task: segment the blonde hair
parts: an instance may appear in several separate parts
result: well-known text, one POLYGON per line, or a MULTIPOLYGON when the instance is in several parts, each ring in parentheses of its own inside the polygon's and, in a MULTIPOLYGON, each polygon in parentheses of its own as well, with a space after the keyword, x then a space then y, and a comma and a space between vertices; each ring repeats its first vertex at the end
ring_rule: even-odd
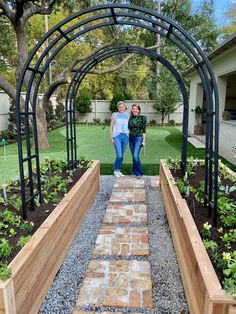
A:
POLYGON ((124 105, 126 110, 127 108, 127 107, 124 101, 119 101, 117 104, 117 109, 118 109, 120 105, 124 105))

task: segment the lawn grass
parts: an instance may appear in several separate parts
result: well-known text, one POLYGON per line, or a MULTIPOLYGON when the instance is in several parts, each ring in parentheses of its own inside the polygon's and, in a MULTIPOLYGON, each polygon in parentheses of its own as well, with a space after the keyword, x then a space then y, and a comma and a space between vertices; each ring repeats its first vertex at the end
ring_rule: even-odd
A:
MULTIPOLYGON (((143 167, 144 174, 149 175, 154 175, 159 174, 159 160, 168 158, 169 156, 173 158, 180 158, 181 154, 181 150, 182 134, 180 130, 174 127, 147 127, 147 144, 145 148, 143 148, 140 154, 141 160, 143 167)), ((101 174, 112 174, 113 170, 113 165, 115 157, 115 152, 113 147, 110 142, 109 126, 77 125, 77 136, 78 156, 87 158, 88 159, 100 160, 101 164, 101 174)), ((50 147, 45 150, 40 150, 40 159, 42 160, 47 156, 54 158, 62 159, 66 158, 66 129, 65 127, 49 132, 48 136, 50 147)), ((4 182, 6 179, 18 176, 18 163, 17 144, 6 145, 6 149, 7 157, 5 161, 3 147, 0 147, 0 183, 4 182)), ((132 161, 129 147, 127 147, 125 154, 122 171, 126 174, 130 174, 132 170, 132 161)), ((199 159, 204 158, 204 149, 197 149, 188 142, 188 156, 192 156, 199 159)), ((226 162, 223 158, 222 162, 226 162)), ((236 167, 233 167, 235 172, 236 167)))

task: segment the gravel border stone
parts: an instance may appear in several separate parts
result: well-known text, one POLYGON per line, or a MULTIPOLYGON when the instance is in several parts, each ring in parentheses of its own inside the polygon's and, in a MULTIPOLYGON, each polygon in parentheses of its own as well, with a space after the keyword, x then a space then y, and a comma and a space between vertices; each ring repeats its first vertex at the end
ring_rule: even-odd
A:
MULTIPOLYGON (((153 293, 154 309, 150 310, 141 309, 137 310, 127 308, 120 310, 124 313, 142 313, 171 314, 188 313, 188 309, 175 255, 160 191, 150 186, 150 177, 144 176, 147 201, 150 255, 146 257, 130 256, 124 259, 148 260, 151 264, 153 288, 153 293)), ((51 287, 40 309, 39 314, 71 314, 73 310, 82 284, 89 260, 102 258, 92 255, 95 243, 112 190, 115 180, 114 176, 100 176, 100 190, 83 223, 51 287)), ((103 256, 102 260, 116 260, 121 258, 115 256, 103 256)), ((116 308, 100 308, 105 311, 117 312, 116 308)), ((94 308, 86 308, 86 310, 99 310, 94 308)), ((135 225, 144 225, 135 223, 135 225)))

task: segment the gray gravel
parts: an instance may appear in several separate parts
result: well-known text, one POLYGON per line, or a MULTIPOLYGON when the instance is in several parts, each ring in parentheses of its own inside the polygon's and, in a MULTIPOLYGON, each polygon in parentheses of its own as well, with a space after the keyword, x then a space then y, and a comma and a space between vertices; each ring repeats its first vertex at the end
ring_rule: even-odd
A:
MULTIPOLYGON (((176 258, 173 247, 160 192, 150 187, 150 178, 145 176, 145 182, 147 198, 149 233, 150 256, 146 257, 128 257, 127 259, 149 260, 151 264, 153 287, 154 309, 151 310, 139 309, 139 313, 173 314, 188 313, 188 309, 179 272, 176 258)), ((101 176, 100 183, 100 190, 81 227, 52 285, 43 303, 39 312, 41 314, 71 314, 74 308, 89 260, 93 258, 100 259, 100 257, 94 257, 92 253, 98 232, 101 226, 106 207, 109 201, 111 192, 115 181, 113 176, 101 176)), ((136 311, 129 308, 124 308, 122 313, 131 313, 136 311)), ((120 259, 119 257, 102 256, 102 259, 120 259)), ((102 308, 101 310, 108 310, 114 312, 117 310, 110 308, 102 308)), ((86 308, 86 310, 99 310, 92 308, 86 308)))

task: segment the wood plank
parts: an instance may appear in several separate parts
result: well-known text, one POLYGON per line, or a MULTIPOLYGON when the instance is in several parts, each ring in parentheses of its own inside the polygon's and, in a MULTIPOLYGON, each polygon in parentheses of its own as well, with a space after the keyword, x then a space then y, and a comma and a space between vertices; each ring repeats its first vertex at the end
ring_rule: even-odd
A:
MULTIPOLYGON (((217 314, 221 311, 221 314, 229 314, 229 306, 226 306, 223 300, 225 293, 222 289, 208 255, 203 244, 200 236, 187 204, 180 194, 175 184, 172 176, 168 168, 165 168, 165 163, 161 160, 160 167, 160 184, 163 200, 166 210, 168 220, 170 227, 178 261, 187 299, 191 313, 208 314, 217 314), (215 304, 213 299, 216 294, 222 301, 222 306, 215 304)), ((230 295, 228 295, 229 299, 231 298, 231 304, 235 303, 230 295)))
POLYGON ((34 293, 34 289, 29 288, 35 286, 39 288, 42 281, 42 285, 46 286, 48 281, 50 287, 51 281, 51 276, 47 275, 52 272, 52 278, 53 279, 64 259, 64 256, 71 244, 85 215, 86 215, 88 209, 91 204, 91 195, 94 195, 94 190, 91 188, 89 193, 88 188, 83 186, 80 188, 84 191, 79 195, 75 195, 74 201, 71 206, 67 206, 67 211, 65 211, 65 216, 61 215, 56 219, 54 224, 50 228, 47 233, 47 237, 42 242, 42 249, 37 252, 38 253, 32 261, 31 265, 26 263, 24 275, 19 278, 16 284, 16 298, 20 300, 17 304, 22 304, 25 311, 26 301, 22 295, 23 291, 27 291, 27 294, 30 295, 32 290, 34 293), (33 275, 29 278, 27 275, 30 268, 33 275), (81 204, 79 213, 77 208, 81 204), (50 251, 53 251, 53 255, 51 255, 50 251))

